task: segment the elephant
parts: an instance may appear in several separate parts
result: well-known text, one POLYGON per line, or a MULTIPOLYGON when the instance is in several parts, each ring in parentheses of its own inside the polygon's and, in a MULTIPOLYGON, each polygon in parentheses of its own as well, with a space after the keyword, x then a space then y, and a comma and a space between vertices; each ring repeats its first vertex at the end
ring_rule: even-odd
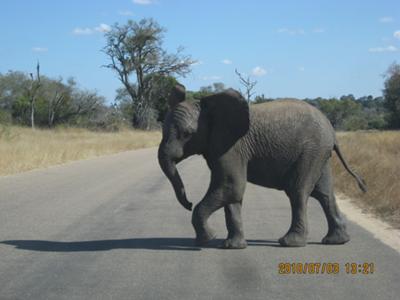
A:
POLYGON ((242 249, 248 247, 244 235, 241 214, 243 196, 247 182, 268 188, 284 191, 290 200, 291 210, 291 224, 289 230, 279 241, 281 246, 292 247, 305 247, 308 232, 307 219, 307 203, 310 196, 318 200, 325 214, 328 225, 328 232, 322 240, 322 244, 344 244, 350 240, 344 219, 339 211, 334 195, 331 165, 331 156, 334 151, 349 174, 354 177, 362 191, 366 192, 366 185, 362 178, 350 169, 340 150, 333 127, 326 117, 316 108, 300 100, 278 100, 250 106, 238 91, 230 89, 193 101, 186 100, 186 88, 178 83, 171 90, 168 97, 169 109, 164 120, 162 130, 162 139, 158 149, 158 159, 160 167, 172 185, 177 199, 184 208, 191 211, 193 206, 187 199, 184 186, 176 167, 179 162, 192 155, 203 155, 212 174, 206 194, 193 210, 192 221, 196 236, 195 243, 199 246, 204 246, 216 237, 213 231, 206 222, 212 213, 223 207, 228 235, 220 247, 228 249, 242 249))

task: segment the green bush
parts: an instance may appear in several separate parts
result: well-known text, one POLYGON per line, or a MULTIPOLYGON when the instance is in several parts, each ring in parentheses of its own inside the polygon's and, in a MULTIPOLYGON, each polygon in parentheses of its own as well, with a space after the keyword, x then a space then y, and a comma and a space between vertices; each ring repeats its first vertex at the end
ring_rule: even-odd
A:
POLYGON ((6 125, 11 124, 12 120, 12 117, 10 112, 3 110, 0 109, 0 124, 4 124, 6 125))
POLYGON ((366 118, 362 116, 358 115, 354 115, 356 116, 350 116, 343 120, 342 129, 346 131, 348 131, 363 130, 368 129, 368 122, 366 118))

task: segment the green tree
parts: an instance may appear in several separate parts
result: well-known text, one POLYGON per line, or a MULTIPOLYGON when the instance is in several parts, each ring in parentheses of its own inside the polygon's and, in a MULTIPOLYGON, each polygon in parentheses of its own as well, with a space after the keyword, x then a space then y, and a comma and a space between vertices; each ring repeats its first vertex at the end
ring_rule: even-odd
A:
POLYGON ((207 96, 212 95, 212 94, 221 92, 226 89, 225 84, 221 82, 216 82, 210 85, 200 87, 199 91, 188 91, 187 94, 187 99, 190 100, 200 99, 207 96))
POLYGON ((341 129, 348 131, 363 130, 367 129, 369 128, 369 124, 367 119, 366 119, 364 115, 358 114, 356 115, 348 116, 347 118, 343 120, 341 127, 341 129))
POLYGON ((17 71, 9 71, 5 74, 0 74, 0 109, 11 113, 12 111, 13 102, 18 98, 23 96, 29 84, 29 78, 25 73, 17 71))
MULTIPOLYGON (((61 78, 56 80, 40 75, 40 88, 35 91, 34 98, 34 124, 41 127, 52 127, 58 124, 67 123, 72 125, 76 124, 79 120, 92 117, 104 104, 105 100, 94 91, 90 91, 79 89, 76 83, 71 77, 65 84, 61 78)), ((0 73, 0 104, 1 118, 0 122, 11 122, 27 126, 32 126, 32 94, 30 93, 32 86, 32 79, 26 74, 15 71, 10 71, 2 76, 0 73)))
POLYGON ((400 65, 394 62, 388 69, 385 75, 386 80, 385 78, 383 93, 386 108, 388 109, 389 117, 389 125, 393 128, 400 128, 400 65))
POLYGON ((30 124, 30 102, 28 97, 24 94, 22 94, 13 99, 12 106, 12 119, 18 124, 24 125, 25 126, 29 126, 30 124))
MULTIPOLYGON (((358 116, 362 111, 362 105, 356 101, 352 95, 342 96, 339 100, 335 98, 327 99, 318 98, 311 101, 313 105, 317 106, 327 117, 330 121, 332 125, 335 129, 345 129, 343 125, 345 120, 351 117, 358 116)), ((352 121, 350 128, 354 129, 356 121, 352 121)), ((360 125, 360 122, 356 123, 360 125)))
POLYGON ((118 112, 119 112, 121 119, 125 122, 132 124, 132 122, 134 114, 133 109, 134 105, 132 103, 132 99, 125 87, 121 87, 117 89, 116 94, 115 101, 113 105, 118 112))
POLYGON ((132 100, 133 110, 133 114, 132 125, 136 127, 148 129, 150 124, 148 122, 148 116, 154 108, 151 100, 149 96, 154 85, 153 79, 160 78, 157 76, 184 76, 190 72, 190 67, 193 62, 189 57, 182 54, 183 49, 179 47, 176 53, 170 55, 162 46, 164 29, 157 22, 152 19, 143 19, 137 22, 131 20, 125 25, 120 25, 116 24, 105 35, 107 42, 102 51, 109 57, 111 63, 105 66, 115 71, 118 77, 132 100))
MULTIPOLYGON (((153 128, 158 126, 158 122, 162 122, 168 109, 168 93, 177 82, 175 78, 171 76, 165 76, 154 74, 152 75, 148 76, 152 78, 146 78, 146 80, 151 80, 152 84, 152 88, 148 90, 148 95, 146 95, 147 100, 148 99, 151 110, 147 115, 147 119, 146 123, 150 125, 153 128)), ((121 117, 125 120, 131 120, 134 118, 135 110, 134 112, 135 106, 133 102, 132 104, 132 99, 125 87, 117 89, 117 95, 115 100, 115 104, 117 108, 121 113, 121 117)))
POLYGON ((153 82, 152 88, 148 91, 150 92, 148 96, 149 100, 152 104, 152 107, 156 110, 157 120, 158 122, 162 122, 168 110, 168 99, 169 93, 172 89, 178 82, 174 77, 170 76, 161 76, 156 74, 151 76, 153 78, 149 79, 153 82))
POLYGON ((225 86, 225 84, 221 82, 216 82, 212 84, 213 88, 213 92, 218 93, 219 93, 226 89, 225 86))
POLYGON ((76 83, 72 77, 67 82, 65 85, 62 78, 55 80, 47 78, 42 79, 42 92, 39 98, 43 99, 43 103, 41 111, 41 115, 42 123, 47 123, 48 128, 52 128, 57 123, 64 112, 68 110, 68 106, 71 104, 72 100, 71 98, 73 90, 75 89, 76 83))

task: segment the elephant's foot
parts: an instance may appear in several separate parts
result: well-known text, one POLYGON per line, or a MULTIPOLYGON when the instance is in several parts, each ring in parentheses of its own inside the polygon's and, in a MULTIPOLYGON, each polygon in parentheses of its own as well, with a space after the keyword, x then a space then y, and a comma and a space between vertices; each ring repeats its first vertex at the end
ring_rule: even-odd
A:
POLYGON ((306 243, 306 238, 305 234, 301 234, 296 232, 288 232, 286 235, 279 239, 279 242, 281 246, 288 247, 302 247, 306 246, 307 242, 306 243))
POLYGON ((247 243, 245 239, 243 238, 229 238, 225 240, 224 241, 221 246, 222 249, 243 249, 247 247, 247 243))
POLYGON ((322 239, 322 243, 325 244, 344 244, 350 240, 350 238, 345 229, 340 229, 338 228, 329 233, 322 239))
POLYGON ((208 230, 206 231, 200 235, 197 236, 195 242, 196 246, 203 246, 207 245, 210 241, 216 238, 216 236, 215 232, 211 230, 208 230))

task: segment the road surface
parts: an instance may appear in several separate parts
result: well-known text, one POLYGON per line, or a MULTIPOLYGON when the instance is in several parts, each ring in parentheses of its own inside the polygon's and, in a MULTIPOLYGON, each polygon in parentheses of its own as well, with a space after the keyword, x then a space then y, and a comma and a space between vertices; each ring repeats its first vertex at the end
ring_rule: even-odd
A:
MULTIPOLYGON (((310 229, 309 244, 303 248, 282 248, 275 241, 288 230, 290 219, 289 201, 283 193, 247 184, 244 204, 244 227, 249 246, 243 250, 218 250, 218 245, 226 235, 223 211, 219 211, 209 220, 219 236, 208 248, 198 248, 193 245, 194 232, 191 225, 191 215, 178 204, 169 183, 159 169, 156 159, 156 148, 129 152, 87 160, 0 178, 0 299, 236 299, 400 299, 400 254, 375 239, 368 231, 352 223, 347 226, 352 239, 347 245, 333 246, 320 245, 320 241, 326 232, 327 226, 321 209, 315 199, 310 199, 308 212, 310 229), (309 265, 306 274, 279 274, 279 263, 297 263, 304 268, 306 263, 325 263, 325 274, 307 274, 316 268, 309 265), (373 274, 346 274, 346 262, 355 264, 374 263, 373 274), (340 268, 338 274, 327 274, 328 263, 336 263, 340 268)), ((209 172, 202 158, 194 156, 179 166, 191 202, 198 203, 207 188, 209 172)), ((353 183, 349 176, 349 185, 353 183)))

